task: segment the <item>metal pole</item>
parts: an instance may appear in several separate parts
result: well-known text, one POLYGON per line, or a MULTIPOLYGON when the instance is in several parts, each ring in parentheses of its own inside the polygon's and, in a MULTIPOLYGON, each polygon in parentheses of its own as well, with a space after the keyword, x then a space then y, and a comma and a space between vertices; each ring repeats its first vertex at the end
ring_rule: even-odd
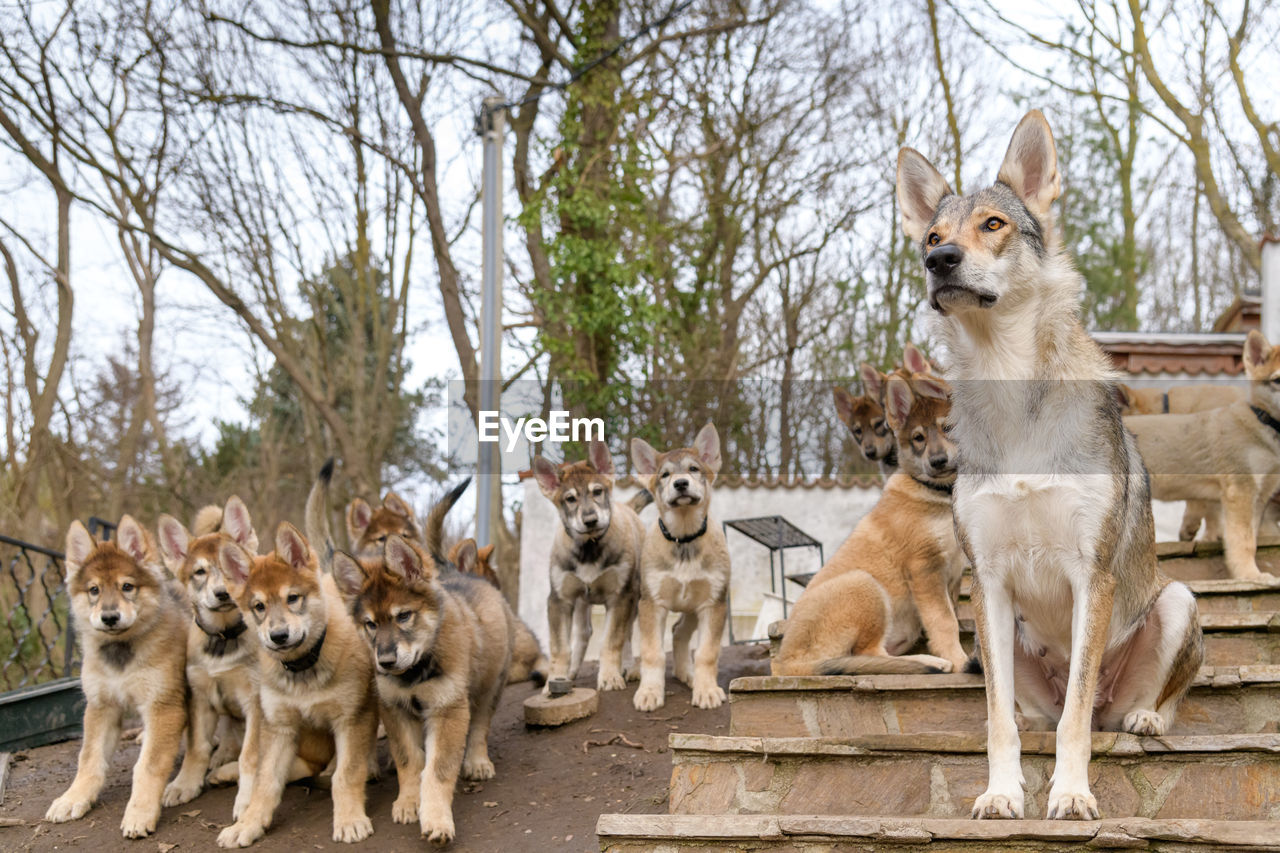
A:
MULTIPOLYGON (((480 381, 479 405, 481 410, 496 411, 500 409, 501 371, 500 364, 503 254, 502 247, 503 218, 502 209, 502 148, 505 114, 501 99, 489 98, 484 101, 478 129, 483 138, 482 230, 483 234, 480 381)), ((493 520, 490 515, 495 489, 500 489, 501 465, 497 443, 478 444, 476 539, 482 545, 492 543, 493 520)))
POLYGON ((1268 341, 1274 346, 1280 338, 1280 237, 1268 235, 1263 238, 1261 246, 1261 330, 1268 341))

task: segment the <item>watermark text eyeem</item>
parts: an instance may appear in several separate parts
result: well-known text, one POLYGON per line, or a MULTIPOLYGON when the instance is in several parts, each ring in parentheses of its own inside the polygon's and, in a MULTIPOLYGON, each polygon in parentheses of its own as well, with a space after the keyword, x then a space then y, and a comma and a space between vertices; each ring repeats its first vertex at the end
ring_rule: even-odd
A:
POLYGON ((572 418, 567 410, 552 410, 546 420, 539 417, 521 417, 514 421, 493 410, 483 410, 478 413, 477 424, 478 440, 483 443, 505 442, 505 452, 513 452, 522 435, 529 443, 548 441, 555 443, 587 441, 591 440, 604 441, 605 424, 602 418, 572 418))

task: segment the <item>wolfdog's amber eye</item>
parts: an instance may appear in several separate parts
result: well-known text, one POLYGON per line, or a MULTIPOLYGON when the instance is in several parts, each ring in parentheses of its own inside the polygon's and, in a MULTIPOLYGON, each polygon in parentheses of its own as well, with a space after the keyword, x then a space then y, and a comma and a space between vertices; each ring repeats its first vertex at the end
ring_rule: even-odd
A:
POLYGON ((941 241, 939 236, 936 232, 928 235, 927 241, 927 245, 932 246, 936 245, 941 241))
POLYGON ((984 230, 991 232, 997 231, 1005 224, 1003 220, 993 216, 989 218, 985 221, 983 226, 984 230))
POLYGON ((130 592, 134 590, 134 584, 125 582, 121 586, 122 592, 130 592))
POLYGON ((290 593, 287 597, 287 603, 291 605, 296 604, 300 599, 300 595, 296 593, 290 593))
POLYGON ((90 595, 94 595, 96 596, 99 592, 99 587, 95 585, 88 587, 87 591, 90 595))
POLYGON ((396 622, 403 624, 411 620, 413 614, 412 611, 407 610, 399 612, 396 616, 396 622))

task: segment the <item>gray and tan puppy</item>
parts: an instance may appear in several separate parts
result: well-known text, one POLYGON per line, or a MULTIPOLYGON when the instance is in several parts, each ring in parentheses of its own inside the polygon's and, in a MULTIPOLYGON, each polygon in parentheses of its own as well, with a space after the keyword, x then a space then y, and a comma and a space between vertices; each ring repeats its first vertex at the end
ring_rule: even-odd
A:
MULTIPOLYGON (((65 560, 72 612, 83 655, 81 684, 86 700, 82 742, 76 775, 69 789, 51 804, 45 819, 59 823, 83 818, 98 798, 127 713, 141 713, 143 725, 143 747, 134 768, 130 796, 120 827, 125 838, 141 838, 155 831, 161 808, 162 794, 178 753, 187 716, 185 696, 186 639, 189 614, 178 587, 167 580, 147 533, 127 514, 118 525, 115 542, 97 542, 77 520, 67 533, 65 560)), ((199 790, 181 792, 188 800, 199 790)), ((186 801, 175 795, 170 804, 186 801)))
POLYGON ((550 591, 548 599, 550 679, 575 678, 590 636, 589 607, 596 603, 605 605, 605 637, 601 651, 597 685, 600 690, 621 690, 626 686, 622 657, 635 619, 640 551, 644 536, 643 524, 630 504, 613 501, 613 462, 605 442, 588 441, 589 460, 557 466, 539 455, 532 460, 533 474, 543 494, 556 506, 563 524, 555 536, 550 559, 550 591))
POLYGON ((717 683, 719 657, 728 608, 730 561, 724 532, 710 520, 711 487, 721 466, 720 441, 714 425, 708 422, 698 433, 692 446, 659 453, 642 439, 634 438, 631 445, 633 465, 654 499, 659 515, 646 534, 641 561, 638 623, 641 647, 641 677, 633 702, 638 711, 652 711, 665 703, 665 668, 664 635, 668 612, 682 613, 673 629, 673 670, 676 678, 691 687, 693 705, 702 708, 720 707, 726 694, 717 683), (689 653, 693 634, 700 629, 701 639, 695 654, 689 653))
POLYGON ((1271 346, 1257 329, 1249 332, 1243 350, 1243 364, 1251 383, 1249 399, 1195 414, 1138 415, 1125 418, 1125 423, 1137 438, 1138 446, 1150 472, 1152 497, 1161 500, 1204 501, 1219 508, 1227 568, 1232 578, 1255 579, 1261 575, 1256 562, 1257 531, 1272 496, 1280 489, 1280 349, 1271 346))
POLYGON ((1095 819, 1099 813, 1089 780, 1092 725, 1144 735, 1164 734, 1204 654, 1195 602, 1186 586, 1169 581, 1158 572, 1147 476, 1134 439, 1122 426, 1110 362, 1081 326, 1079 299, 1083 281, 1063 249, 1051 212, 1061 186, 1052 134, 1042 114, 1033 110, 1018 124, 994 185, 962 197, 953 193, 937 169, 912 148, 899 151, 896 189, 906 234, 918 244, 924 263, 929 300, 950 356, 953 437, 960 451, 953 503, 958 538, 973 566, 972 596, 986 687, 989 786, 972 807, 975 818, 1021 818, 1025 811, 1017 713, 1056 722, 1056 761, 1045 814, 1050 818, 1095 819))

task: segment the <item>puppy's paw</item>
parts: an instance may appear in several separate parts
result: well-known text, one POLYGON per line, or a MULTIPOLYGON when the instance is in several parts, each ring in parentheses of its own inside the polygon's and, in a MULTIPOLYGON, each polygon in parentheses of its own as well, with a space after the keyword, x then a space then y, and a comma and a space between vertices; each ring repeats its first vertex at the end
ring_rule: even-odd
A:
POLYGON ((1149 710, 1135 710, 1126 715, 1123 721, 1123 730, 1141 736, 1162 736, 1165 732, 1165 721, 1159 713, 1149 710))
POLYGON ((192 782, 179 777, 170 782, 164 790, 162 798, 162 806, 167 807, 177 806, 190 801, 199 795, 203 787, 200 781, 192 782))
POLYGON ((720 707, 726 698, 726 694, 723 688, 713 682, 706 684, 695 684, 693 688, 692 703, 695 707, 706 709, 712 709, 720 707))
POLYGON ((407 824, 418 822, 418 805, 417 792, 413 791, 399 796, 393 803, 392 810, 392 815, 394 823, 407 824))
POLYGON ((123 837, 133 839, 146 837, 155 831, 159 815, 159 809, 145 809, 131 804, 126 807, 120 826, 123 837))
POLYGON ((335 821, 332 839, 337 842, 348 843, 354 843, 364 840, 373 834, 373 828, 371 820, 367 816, 361 815, 353 819, 340 822, 335 821))
POLYGON ((1047 818, 1055 820, 1098 820, 1099 814, 1096 798, 1086 790, 1082 792, 1070 793, 1059 793, 1051 791, 1046 814, 1047 818))
POLYGON ((55 800, 46 812, 45 820, 55 823, 61 823, 81 819, 93 806, 92 800, 72 798, 69 794, 64 794, 55 800))
POLYGON ((598 676, 597 683, 597 689, 601 691, 606 691, 623 690, 626 686, 626 680, 622 673, 618 671, 606 671, 602 669, 598 676))
POLYGON ((455 836, 455 827, 451 814, 443 814, 429 818, 424 816, 420 823, 421 835, 430 842, 442 846, 451 843, 455 836))
POLYGON ((484 781, 494 778, 496 772, 493 764, 486 754, 473 758, 468 755, 464 760, 461 771, 464 778, 473 781, 484 781))
POLYGON ((1024 813, 1022 792, 1012 793, 1000 793, 989 790, 977 798, 973 807, 971 815, 972 819, 1022 819, 1024 813))
POLYGON ((262 837, 265 833, 265 828, 259 825, 252 825, 238 821, 234 824, 222 830, 217 839, 217 843, 219 847, 230 849, 248 847, 262 837))
POLYGON ((640 711, 652 711, 661 708, 665 701, 664 690, 662 686, 648 686, 641 684, 637 689, 633 699, 633 706, 640 711))
POLYGON ((206 783, 211 786, 217 786, 233 784, 239 781, 239 768, 238 761, 232 761, 216 768, 210 771, 206 777, 206 783))

